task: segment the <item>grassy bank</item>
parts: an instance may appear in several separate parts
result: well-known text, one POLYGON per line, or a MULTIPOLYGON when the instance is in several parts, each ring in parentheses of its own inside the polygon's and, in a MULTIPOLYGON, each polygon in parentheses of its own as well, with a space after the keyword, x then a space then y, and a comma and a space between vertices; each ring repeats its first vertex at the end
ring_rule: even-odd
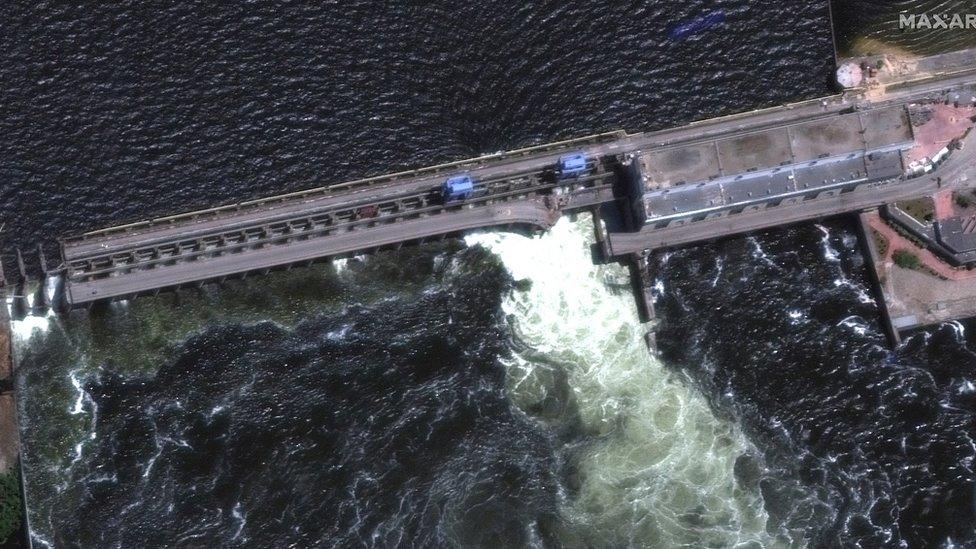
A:
POLYGON ((19 467, 15 467, 0 475, 0 547, 11 541, 10 537, 19 531, 22 521, 22 507, 20 489, 19 467))

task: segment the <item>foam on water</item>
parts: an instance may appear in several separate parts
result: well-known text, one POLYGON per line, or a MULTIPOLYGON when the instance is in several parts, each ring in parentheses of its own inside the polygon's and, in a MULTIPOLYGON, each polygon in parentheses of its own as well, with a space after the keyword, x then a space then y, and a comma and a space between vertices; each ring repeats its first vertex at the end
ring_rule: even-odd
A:
POLYGON ((591 435, 575 459, 578 465, 578 489, 563 499, 563 513, 583 543, 673 546, 684 544, 715 544, 726 546, 751 541, 768 544, 761 496, 738 487, 733 471, 736 459, 751 448, 734 426, 713 416, 704 398, 652 358, 645 347, 633 297, 629 291, 615 291, 600 281, 627 275, 620 266, 595 266, 589 253, 592 219, 585 217, 574 223, 564 218, 547 234, 533 238, 507 233, 478 234, 466 237, 468 245, 481 244, 498 255, 515 280, 531 280, 529 290, 512 292, 502 304, 517 340, 525 345, 508 364, 510 397, 523 409, 546 399, 560 370, 567 380, 585 433, 591 435))
POLYGON ((821 243, 823 248, 823 252, 825 260, 836 263, 840 261, 840 257, 838 251, 831 245, 831 235, 828 229, 820 224, 816 224, 815 227, 822 233, 821 243))
MULTIPOLYGON (((55 315, 53 310, 48 309, 46 313, 42 315, 28 314, 21 320, 10 320, 11 331, 15 344, 15 349, 17 343, 26 343, 38 330, 42 333, 47 331, 55 315)), ((33 311, 35 299, 34 292, 30 292, 26 297, 28 311, 33 311)), ((14 297, 8 297, 5 304, 9 315, 14 307, 14 297)))

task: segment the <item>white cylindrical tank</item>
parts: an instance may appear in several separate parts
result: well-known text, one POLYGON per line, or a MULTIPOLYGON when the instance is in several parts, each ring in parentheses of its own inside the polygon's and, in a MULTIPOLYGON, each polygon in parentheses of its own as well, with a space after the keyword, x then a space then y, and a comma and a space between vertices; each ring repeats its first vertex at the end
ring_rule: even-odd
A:
POLYGON ((863 78, 863 74, 861 68, 854 62, 849 61, 842 64, 836 71, 836 79, 838 84, 843 88, 852 88, 860 86, 863 78))

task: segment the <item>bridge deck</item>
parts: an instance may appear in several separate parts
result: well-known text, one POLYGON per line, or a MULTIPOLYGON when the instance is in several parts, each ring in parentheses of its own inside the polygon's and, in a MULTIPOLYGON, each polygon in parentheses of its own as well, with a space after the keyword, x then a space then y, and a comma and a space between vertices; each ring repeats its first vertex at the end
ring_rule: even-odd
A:
POLYGON ((560 154, 578 147, 593 147, 603 143, 616 141, 625 136, 625 132, 615 131, 551 144, 468 159, 423 169, 397 173, 246 202, 108 228, 61 239, 64 250, 74 256, 137 246, 148 240, 181 237, 191 231, 208 231, 233 225, 247 225, 272 221, 279 218, 303 214, 314 209, 359 203, 368 203, 399 194, 437 189, 447 173, 467 171, 479 179, 501 179, 523 173, 540 171, 553 165, 560 154))
POLYGON ((128 296, 147 292, 155 289, 226 277, 246 272, 304 262, 324 257, 345 254, 393 244, 488 226, 526 225, 543 229, 552 226, 559 213, 548 207, 542 199, 498 204, 429 217, 388 224, 363 230, 355 230, 323 239, 300 240, 286 245, 266 244, 252 250, 262 253, 244 253, 237 251, 180 262, 165 268, 135 270, 122 276, 71 283, 67 289, 67 300, 76 305, 98 300, 128 296))
POLYGON ((917 196, 936 190, 936 185, 927 178, 918 183, 895 182, 873 185, 863 189, 794 204, 758 208, 753 211, 658 229, 647 227, 635 232, 616 232, 608 235, 610 249, 613 256, 623 256, 644 251, 683 246, 699 242, 839 215, 879 206, 894 201, 917 196))
MULTIPOLYGON (((755 164, 777 154, 752 143, 753 157, 748 157, 727 141, 724 148, 713 143, 725 137, 820 120, 827 128, 852 106, 851 97, 840 95, 698 122, 678 128, 634 135, 613 132, 388 175, 105 229, 61 240, 67 302, 76 305, 319 258, 482 227, 517 224, 546 227, 564 210, 595 205, 628 194, 614 187, 616 162, 628 155, 681 145, 711 144, 718 168, 723 161, 731 168, 755 164), (447 173, 469 172, 482 184, 481 195, 462 204, 442 204, 436 191, 447 173), (582 179, 558 181, 551 170, 560 155, 570 151, 582 151, 597 161, 582 179)), ((889 192, 878 190, 856 194, 857 204, 849 202, 854 192, 788 208, 784 206, 762 213, 766 221, 758 225, 749 214, 679 227, 611 235, 614 253, 623 253, 750 230, 869 203, 890 200, 889 192)), ((854 99, 869 111, 945 93, 947 89, 976 84, 976 70, 947 77, 892 87, 885 98, 870 103, 854 99)), ((865 140, 889 141, 892 128, 882 125, 865 134, 865 140)), ((902 188, 918 192, 917 183, 907 182, 902 188)))
POLYGON ((749 211, 661 228, 646 226, 635 232, 615 232, 607 235, 610 255, 618 257, 641 252, 680 246, 781 226, 830 217, 846 213, 861 211, 906 199, 929 195, 947 185, 962 186, 973 180, 976 175, 976 132, 972 132, 963 140, 962 149, 937 169, 922 177, 904 180, 900 179, 866 184, 852 191, 793 203, 786 202, 777 206, 758 206, 749 211))

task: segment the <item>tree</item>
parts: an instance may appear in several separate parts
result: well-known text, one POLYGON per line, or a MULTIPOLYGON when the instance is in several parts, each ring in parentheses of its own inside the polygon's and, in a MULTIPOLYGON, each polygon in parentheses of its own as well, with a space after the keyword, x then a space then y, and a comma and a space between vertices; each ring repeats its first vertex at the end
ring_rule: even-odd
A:
POLYGON ((905 250, 896 250, 893 254, 893 259, 896 265, 902 268, 909 269, 918 269, 921 265, 920 259, 912 252, 905 250))

